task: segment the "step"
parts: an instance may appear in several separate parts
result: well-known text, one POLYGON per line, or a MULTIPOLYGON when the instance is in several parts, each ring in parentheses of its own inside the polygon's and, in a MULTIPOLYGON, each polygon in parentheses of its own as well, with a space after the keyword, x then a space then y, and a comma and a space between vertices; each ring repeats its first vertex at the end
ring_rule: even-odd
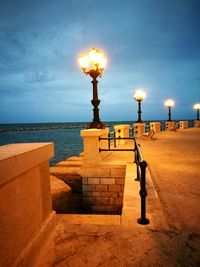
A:
POLYGON ((73 224, 84 224, 103 225, 120 225, 120 215, 94 215, 76 214, 57 214, 56 216, 56 220, 58 224, 64 224, 62 225, 73 224))

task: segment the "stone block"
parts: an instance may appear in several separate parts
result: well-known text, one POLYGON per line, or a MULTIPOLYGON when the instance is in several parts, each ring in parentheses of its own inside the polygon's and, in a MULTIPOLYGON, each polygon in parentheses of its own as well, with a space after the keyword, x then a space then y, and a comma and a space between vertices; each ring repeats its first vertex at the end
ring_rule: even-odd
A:
POLYGON ((87 191, 95 191, 96 187, 95 189, 95 185, 86 185, 84 184, 82 185, 83 193, 87 191))
POLYGON ((97 197, 96 200, 96 205, 108 205, 110 203, 110 199, 108 198, 100 197, 102 198, 97 197))
POLYGON ((110 205, 115 205, 115 198, 110 198, 110 205))
POLYGON ((109 191, 112 192, 121 192, 121 186, 119 185, 109 185, 109 191))
POLYGON ((101 196, 101 192, 91 192, 91 195, 94 197, 100 197, 101 196))
POLYGON ((122 206, 123 204, 123 198, 122 198, 118 197, 120 198, 115 198, 115 204, 119 206, 122 206))
POLYGON ((125 168, 112 168, 111 171, 111 177, 125 177, 125 168))
POLYGON ((116 184, 124 185, 125 181, 125 179, 123 178, 119 179, 121 178, 116 178, 115 181, 116 184))
POLYGON ((115 179, 113 178, 100 178, 100 183, 103 184, 109 184, 107 185, 111 184, 115 184, 115 179))
POLYGON ((88 178, 88 184, 100 184, 100 179, 98 178, 88 178))
POLYGON ((108 191, 108 185, 96 185, 95 188, 96 190, 94 191, 104 192, 108 191))
POLYGON ((89 167, 87 168, 83 167, 78 170, 78 173, 83 177, 110 177, 111 173, 111 172, 110 168, 103 168, 99 166, 100 167, 95 166, 94 168, 89 168, 89 167))
POLYGON ((114 197, 112 198, 118 197, 118 194, 120 193, 116 192, 101 192, 101 196, 104 197, 114 197))

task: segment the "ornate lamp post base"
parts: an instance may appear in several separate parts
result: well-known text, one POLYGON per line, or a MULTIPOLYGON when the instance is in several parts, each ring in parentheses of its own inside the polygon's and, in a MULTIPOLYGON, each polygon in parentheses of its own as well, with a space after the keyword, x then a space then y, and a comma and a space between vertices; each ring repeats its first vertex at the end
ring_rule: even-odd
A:
POLYGON ((93 128, 100 129, 104 129, 106 127, 105 124, 104 124, 100 121, 98 122, 91 122, 91 123, 87 125, 87 129, 92 129, 93 128))

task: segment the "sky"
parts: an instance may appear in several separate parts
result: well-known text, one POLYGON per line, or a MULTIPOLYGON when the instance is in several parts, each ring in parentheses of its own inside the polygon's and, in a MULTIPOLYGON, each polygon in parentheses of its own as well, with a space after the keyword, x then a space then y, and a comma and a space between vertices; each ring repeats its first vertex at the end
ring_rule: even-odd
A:
POLYGON ((169 98, 175 100, 175 105, 172 111, 172 119, 191 119, 195 118, 194 104, 200 102, 200 0, 100 0, 102 1, 90 0, 0 0, 0 123, 72 122, 91 121, 93 116, 91 78, 83 73, 78 64, 78 57, 92 47, 100 49, 104 52, 108 62, 101 78, 99 78, 98 89, 100 104, 100 115, 101 121, 133 121, 137 119, 137 103, 133 98, 134 91, 138 88, 144 88, 147 94, 146 98, 142 103, 142 120, 154 120, 167 119, 168 110, 164 106, 164 101, 169 98))

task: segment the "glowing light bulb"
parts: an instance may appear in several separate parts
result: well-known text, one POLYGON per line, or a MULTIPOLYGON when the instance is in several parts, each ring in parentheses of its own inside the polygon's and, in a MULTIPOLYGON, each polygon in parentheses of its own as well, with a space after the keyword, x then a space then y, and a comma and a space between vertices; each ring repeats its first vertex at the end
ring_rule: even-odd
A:
POLYGON ((165 106, 169 107, 173 107, 175 103, 173 100, 169 99, 167 100, 166 100, 164 104, 165 104, 165 106))
POLYGON ((196 103, 198 104, 195 104, 193 108, 196 110, 200 110, 200 103, 196 103))
POLYGON ((137 89, 134 94, 134 99, 138 101, 140 101, 144 100, 144 99, 146 96, 146 92, 142 89, 137 89))

